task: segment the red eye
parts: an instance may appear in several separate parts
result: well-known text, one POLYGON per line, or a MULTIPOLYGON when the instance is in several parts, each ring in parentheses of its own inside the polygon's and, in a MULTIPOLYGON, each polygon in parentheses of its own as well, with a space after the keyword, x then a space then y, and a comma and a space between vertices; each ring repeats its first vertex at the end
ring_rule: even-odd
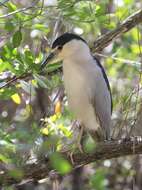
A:
POLYGON ((63 47, 62 46, 58 46, 58 50, 62 50, 63 47))

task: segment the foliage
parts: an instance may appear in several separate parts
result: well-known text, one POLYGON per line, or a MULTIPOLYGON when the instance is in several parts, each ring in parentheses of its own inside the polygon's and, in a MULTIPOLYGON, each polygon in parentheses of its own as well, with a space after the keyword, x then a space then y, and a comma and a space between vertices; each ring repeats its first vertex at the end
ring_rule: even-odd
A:
MULTIPOLYGON (((61 150, 64 144, 69 144, 69 146, 74 145, 71 140, 73 136, 72 123, 74 117, 72 113, 68 110, 66 97, 62 91, 63 87, 61 64, 58 60, 47 66, 44 72, 40 70, 40 65, 50 50, 51 44, 57 35, 66 31, 71 31, 83 36, 88 42, 91 48, 96 38, 100 35, 117 27, 118 24, 141 7, 141 1, 127 0, 115 1, 111 0, 95 1, 75 0, 41 1, 14 0, 12 1, 2 1, 0 4, 0 28, 1 33, 0 40, 0 162, 4 164, 6 169, 12 166, 13 169, 8 173, 18 179, 23 177, 23 173, 19 168, 30 159, 37 159, 44 155, 49 156, 52 161, 53 168, 63 175, 71 171, 71 165, 59 154, 55 153, 55 150, 61 150), (58 104, 59 108, 55 107, 60 99, 61 105, 58 104), (10 80, 14 81, 6 85, 10 80)), ((119 126, 114 128, 113 133, 114 137, 126 136, 129 132, 136 125, 139 112, 141 105, 141 62, 141 26, 137 26, 123 36, 112 42, 110 46, 106 48, 100 56, 101 61, 105 68, 111 84, 113 99, 114 109, 112 117, 114 126, 119 126)), ((121 176, 114 170, 118 167, 112 160, 111 178, 107 169, 103 173, 103 169, 99 169, 97 165, 90 166, 93 170, 97 168, 95 173, 91 176, 88 183, 88 189, 93 189, 102 190, 108 188, 114 190, 115 186, 111 181, 112 179, 124 176, 126 180, 127 172, 124 162, 120 164, 118 158, 121 176)), ((90 143, 89 137, 84 146, 88 152, 95 148, 95 144, 90 143)), ((122 189, 129 188, 129 181, 128 179, 120 188, 116 179, 118 189, 122 189)), ((132 166, 130 157, 128 159, 129 165, 132 166)), ((104 167, 102 162, 99 167, 104 167)), ((129 170, 133 171, 131 166, 129 170)))

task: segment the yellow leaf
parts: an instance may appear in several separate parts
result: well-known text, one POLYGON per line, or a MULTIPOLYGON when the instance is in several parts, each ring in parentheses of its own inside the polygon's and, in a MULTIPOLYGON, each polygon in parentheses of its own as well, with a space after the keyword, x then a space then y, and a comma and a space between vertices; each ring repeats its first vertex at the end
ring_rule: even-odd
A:
POLYGON ((17 104, 20 104, 21 103, 21 99, 18 93, 16 93, 11 96, 11 97, 13 101, 17 104))
POLYGON ((53 114, 55 115, 50 116, 50 120, 53 122, 55 122, 57 119, 57 115, 53 114))
POLYGON ((58 101, 55 106, 55 114, 61 113, 61 107, 62 109, 61 104, 61 103, 62 102, 58 101))
POLYGON ((46 126, 44 129, 43 127, 40 131, 42 134, 47 135, 49 134, 48 128, 46 126))

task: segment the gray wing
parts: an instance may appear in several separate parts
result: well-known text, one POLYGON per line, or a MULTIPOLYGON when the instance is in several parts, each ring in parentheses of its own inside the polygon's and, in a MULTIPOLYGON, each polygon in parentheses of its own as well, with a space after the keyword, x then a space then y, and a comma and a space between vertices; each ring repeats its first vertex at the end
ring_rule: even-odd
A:
POLYGON ((98 65, 96 70, 95 79, 95 87, 96 85, 94 92, 92 93, 93 95, 92 99, 92 103, 94 107, 95 113, 99 121, 99 123, 104 133, 105 138, 109 139, 108 138, 110 137, 110 130, 111 120, 112 104, 112 100, 110 88, 108 79, 102 66, 97 62, 98 65))

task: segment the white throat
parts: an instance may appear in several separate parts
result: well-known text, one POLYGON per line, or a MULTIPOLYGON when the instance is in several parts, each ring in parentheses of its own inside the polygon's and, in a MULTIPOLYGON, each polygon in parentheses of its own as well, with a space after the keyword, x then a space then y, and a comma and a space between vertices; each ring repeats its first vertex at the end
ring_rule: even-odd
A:
POLYGON ((60 55, 61 59, 66 62, 68 60, 75 62, 77 61, 78 62, 82 60, 87 60, 91 58, 91 53, 89 48, 87 44, 84 42, 80 40, 71 40, 71 41, 64 45, 63 48, 63 49, 60 55))

